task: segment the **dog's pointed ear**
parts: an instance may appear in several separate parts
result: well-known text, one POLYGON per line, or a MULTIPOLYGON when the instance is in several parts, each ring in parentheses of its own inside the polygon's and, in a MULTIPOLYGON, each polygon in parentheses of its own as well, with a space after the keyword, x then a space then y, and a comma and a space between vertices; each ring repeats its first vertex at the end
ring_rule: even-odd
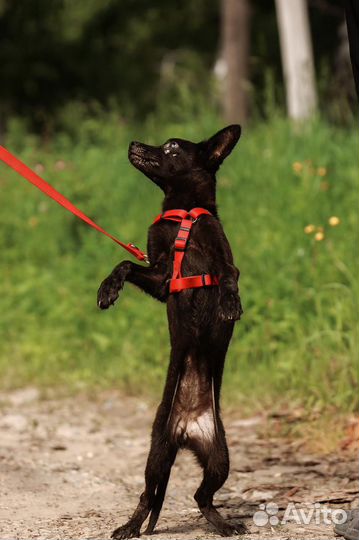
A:
POLYGON ((226 127, 219 131, 209 139, 202 143, 205 151, 205 155, 208 166, 211 170, 217 170, 226 157, 230 154, 240 137, 241 133, 241 125, 235 124, 226 127))

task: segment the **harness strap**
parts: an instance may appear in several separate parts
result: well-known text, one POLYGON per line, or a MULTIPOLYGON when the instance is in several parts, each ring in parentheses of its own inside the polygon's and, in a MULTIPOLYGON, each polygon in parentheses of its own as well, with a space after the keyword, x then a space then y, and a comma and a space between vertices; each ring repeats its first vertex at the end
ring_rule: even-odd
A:
POLYGON ((188 217, 188 212, 185 210, 179 209, 175 209, 173 210, 169 210, 165 212, 160 214, 155 218, 154 223, 158 223, 161 219, 165 219, 174 221, 179 222, 183 219, 187 217, 188 217))
POLYGON ((170 284, 170 292, 173 293, 179 292, 184 289, 193 288, 197 288, 209 286, 215 286, 219 285, 219 280, 217 276, 213 276, 208 274, 201 274, 203 275, 184 277, 175 279, 171 279, 170 284))
POLYGON ((175 251, 174 250, 173 273, 169 285, 170 293, 174 293, 179 292, 185 289, 193 288, 197 288, 209 286, 215 286, 219 284, 219 280, 217 276, 213 276, 209 274, 204 274, 197 276, 193 276, 183 277, 181 271, 182 264, 190 235, 193 224, 203 215, 212 215, 208 210, 201 208, 195 208, 189 211, 178 209, 166 211, 155 218, 154 223, 158 223, 163 219, 178 222, 180 225, 174 245, 175 251))

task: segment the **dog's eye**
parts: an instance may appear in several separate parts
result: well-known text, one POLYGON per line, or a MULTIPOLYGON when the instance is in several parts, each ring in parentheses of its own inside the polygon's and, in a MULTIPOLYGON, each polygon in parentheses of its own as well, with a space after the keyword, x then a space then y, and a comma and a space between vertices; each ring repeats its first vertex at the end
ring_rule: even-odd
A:
POLYGON ((179 148, 179 146, 177 142, 173 141, 170 141, 163 145, 163 150, 165 154, 170 154, 174 157, 178 155, 177 154, 172 151, 175 150, 179 148))

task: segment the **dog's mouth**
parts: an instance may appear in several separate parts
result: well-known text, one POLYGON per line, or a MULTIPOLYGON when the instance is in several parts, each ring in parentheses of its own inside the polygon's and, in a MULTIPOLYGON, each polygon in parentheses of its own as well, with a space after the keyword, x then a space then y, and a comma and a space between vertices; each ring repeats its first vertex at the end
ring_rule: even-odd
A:
POLYGON ((139 143, 131 143, 129 149, 129 159, 132 164, 137 167, 142 167, 146 168, 149 167, 154 168, 158 168, 160 165, 156 158, 147 148, 143 148, 143 145, 139 143))
POLYGON ((155 159, 150 157, 144 156, 141 152, 135 151, 130 151, 129 155, 129 159, 130 161, 133 165, 148 166, 155 167, 155 168, 159 167, 159 162, 155 159))

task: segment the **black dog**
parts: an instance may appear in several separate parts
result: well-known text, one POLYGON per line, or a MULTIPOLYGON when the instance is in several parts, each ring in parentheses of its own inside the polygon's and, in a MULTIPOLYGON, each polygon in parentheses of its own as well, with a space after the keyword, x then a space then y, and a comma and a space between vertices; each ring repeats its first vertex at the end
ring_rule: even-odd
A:
POLYGON ((240 137, 240 126, 232 125, 220 131, 206 142, 194 143, 179 139, 171 139, 162 146, 155 147, 136 142, 131 143, 129 149, 129 161, 164 191, 163 215, 149 228, 148 243, 149 268, 127 261, 121 262, 103 282, 98 292, 98 306, 104 310, 114 303, 127 280, 161 302, 166 302, 172 351, 163 397, 153 425, 152 442, 145 473, 145 488, 135 512, 127 523, 113 532, 112 538, 121 539, 139 536, 142 525, 151 511, 146 534, 152 533, 159 516, 172 466, 179 448, 186 447, 193 451, 203 469, 203 480, 194 496, 201 512, 220 534, 226 536, 244 532, 245 528, 241 523, 234 526, 227 523, 213 505, 213 496, 226 480, 229 472, 229 459, 224 430, 219 411, 219 397, 226 352, 232 335, 235 320, 240 319, 242 311, 237 284, 239 273, 233 262, 232 253, 218 217, 216 205, 216 172, 223 161, 230 153, 240 137), (181 280, 183 271, 183 277, 196 276, 193 287, 171 293, 189 281, 181 280), (180 273, 174 281, 174 266, 180 267, 180 273))

